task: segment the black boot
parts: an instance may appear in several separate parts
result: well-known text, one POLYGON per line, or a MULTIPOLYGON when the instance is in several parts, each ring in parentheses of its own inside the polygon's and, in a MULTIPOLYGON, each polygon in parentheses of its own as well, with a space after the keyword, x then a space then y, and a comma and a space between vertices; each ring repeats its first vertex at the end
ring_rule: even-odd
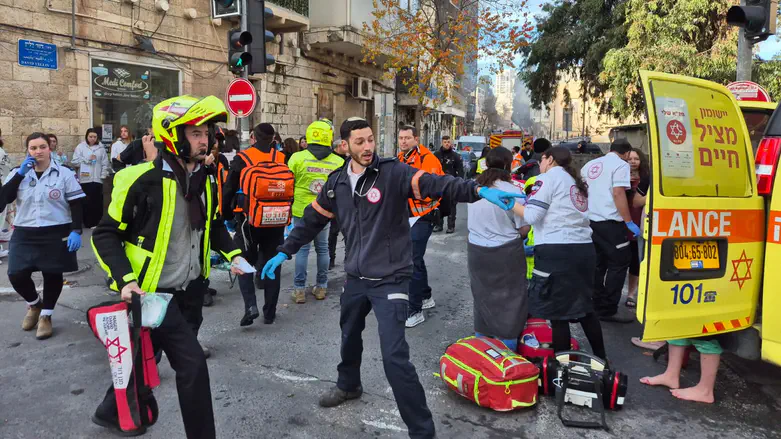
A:
POLYGON ((437 225, 433 227, 433 232, 441 232, 443 231, 443 227, 438 225, 437 225))
POLYGON ((251 325, 254 321, 254 319, 257 319, 260 315, 258 308, 255 306, 251 306, 245 311, 245 315, 242 318, 240 322, 240 326, 247 326, 251 325))
POLYGON ((335 258, 333 257, 330 258, 329 266, 328 270, 333 270, 335 267, 335 258))
POLYGON ((204 294, 203 301, 203 306, 206 307, 211 307, 214 303, 214 299, 213 295, 208 292, 204 294))
POLYGON ((357 390, 352 392, 347 392, 342 390, 335 386, 321 396, 319 403, 321 407, 335 407, 349 400, 359 398, 362 394, 362 387, 359 386, 357 390))

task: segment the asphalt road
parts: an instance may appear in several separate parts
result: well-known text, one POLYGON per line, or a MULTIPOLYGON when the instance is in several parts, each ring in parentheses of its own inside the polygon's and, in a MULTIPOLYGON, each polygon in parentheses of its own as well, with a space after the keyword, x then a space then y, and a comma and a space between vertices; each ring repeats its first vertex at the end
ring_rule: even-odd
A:
MULTIPOLYGON (((243 311, 238 286, 230 290, 226 272, 215 273, 213 284, 219 292, 215 306, 206 310, 200 340, 213 350, 209 365, 218 435, 223 438, 405 438, 406 432, 383 372, 375 320, 370 314, 364 336, 363 397, 334 409, 321 409, 317 404, 318 395, 334 384, 339 354, 338 300, 344 276, 339 267, 333 272, 326 301, 316 302, 310 294, 306 305, 293 305, 289 297, 294 263, 288 261, 283 268, 283 291, 276 324, 238 327, 243 311)), ((675 400, 666 389, 643 387, 638 378, 663 371, 664 366, 630 344, 629 337, 640 334, 640 324, 604 324, 603 329, 611 362, 630 377, 630 386, 624 410, 607 414, 611 432, 564 428, 556 415, 554 400, 542 396, 535 408, 500 414, 479 407, 451 392, 432 374, 438 370, 438 361, 448 344, 472 332, 472 303, 466 264, 466 209, 461 208, 456 235, 434 234, 426 258, 437 307, 428 312, 425 324, 407 331, 411 351, 441 438, 484 438, 571 437, 748 438, 781 437, 778 397, 778 370, 756 374, 751 383, 723 364, 718 376, 715 405, 704 405, 675 400)), ((76 284, 65 290, 53 317, 55 336, 43 342, 18 328, 26 306, 10 287, 4 272, 0 274, 0 438, 105 438, 109 434, 89 421, 110 380, 105 351, 88 329, 84 315, 89 306, 115 297, 108 294, 89 247, 80 251, 79 258, 85 272, 67 277, 76 284)), ((161 410, 160 421, 148 431, 146 438, 184 438, 172 371, 165 360, 161 364, 162 385, 155 391, 161 410)), ((694 385, 698 381, 699 365, 696 355, 682 378, 682 385, 694 385)), ((583 418, 596 415, 584 409, 568 408, 567 416, 583 418)), ((587 347, 587 343, 578 328, 573 327, 575 336, 587 347)), ((314 277, 314 256, 310 256, 310 283, 314 277)))

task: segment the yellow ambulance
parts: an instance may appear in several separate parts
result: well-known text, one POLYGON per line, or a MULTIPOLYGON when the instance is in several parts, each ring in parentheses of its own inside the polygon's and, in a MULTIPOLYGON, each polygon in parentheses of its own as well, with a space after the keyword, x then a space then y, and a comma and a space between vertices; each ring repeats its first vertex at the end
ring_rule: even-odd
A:
POLYGON ((773 121, 777 122, 779 137, 764 137, 757 146, 756 161, 750 133, 738 102, 726 87, 709 81, 675 75, 640 71, 645 96, 652 172, 652 182, 646 206, 645 255, 641 267, 637 317, 643 325, 643 340, 652 341, 719 335, 724 348, 750 360, 760 358, 781 366, 781 182, 773 197, 781 140, 781 114, 775 113, 768 124, 768 133, 772 132, 773 121))

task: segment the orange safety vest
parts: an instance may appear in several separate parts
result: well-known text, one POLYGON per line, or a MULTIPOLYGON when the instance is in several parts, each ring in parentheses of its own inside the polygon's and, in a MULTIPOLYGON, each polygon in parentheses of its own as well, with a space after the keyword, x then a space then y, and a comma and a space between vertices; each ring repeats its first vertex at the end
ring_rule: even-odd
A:
MULTIPOLYGON (((428 173, 438 175, 444 175, 440 161, 433 155, 429 149, 422 145, 419 145, 416 150, 412 151, 405 159, 405 152, 399 152, 398 159, 402 162, 428 173)), ((439 206, 440 199, 433 199, 429 198, 421 199, 417 197, 413 197, 408 199, 410 214, 415 217, 423 216, 431 212, 439 206)), ((419 175, 416 175, 412 182, 413 189, 413 193, 419 194, 419 189, 415 190, 418 183, 419 175)))
POLYGON ((228 170, 222 162, 218 158, 217 163, 217 173, 218 197, 218 213, 222 216, 223 212, 222 208, 223 190, 224 185, 228 175, 228 170))
MULTIPOLYGON (((246 167, 250 167, 256 164, 266 162, 272 162, 281 164, 285 164, 285 154, 277 150, 273 146, 270 151, 271 152, 266 153, 255 147, 250 147, 238 153, 238 155, 244 162, 246 167)), ((234 213, 243 213, 243 208, 237 204, 234 208, 234 213)))
POLYGON ((513 159, 511 167, 513 170, 522 165, 522 159, 523 161, 521 154, 514 154, 513 159))

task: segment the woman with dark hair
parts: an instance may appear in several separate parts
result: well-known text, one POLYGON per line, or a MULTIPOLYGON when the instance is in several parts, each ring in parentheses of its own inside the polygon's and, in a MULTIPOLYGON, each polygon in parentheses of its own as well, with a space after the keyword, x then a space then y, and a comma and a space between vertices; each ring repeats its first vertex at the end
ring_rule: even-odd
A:
POLYGON ((557 352, 570 350, 570 321, 576 321, 580 323, 595 355, 606 360, 606 355, 600 322, 594 311, 592 299, 596 258, 588 216, 588 191, 586 185, 572 165, 572 156, 568 149, 561 147, 553 147, 543 152, 539 163, 541 174, 537 176, 526 205, 516 204, 512 210, 534 227, 534 267, 529 287, 529 310, 532 317, 543 318, 551 321, 553 333, 553 350, 557 352))
POLYGON ((85 132, 85 141, 79 144, 75 149, 71 163, 79 168, 78 177, 87 199, 83 204, 84 212, 84 225, 89 228, 94 228, 100 220, 104 211, 103 200, 103 181, 109 175, 110 167, 109 157, 104 147, 98 140, 97 130, 90 128, 85 132))
POLYGON ((52 335, 51 315, 63 288, 63 273, 78 270, 76 251, 81 247, 82 217, 81 201, 85 196, 73 172, 52 159, 47 135, 36 132, 26 138, 27 158, 6 179, 0 191, 0 204, 4 206, 16 200, 17 209, 14 224, 15 229, 10 242, 8 277, 15 291, 27 302, 28 310, 22 322, 22 330, 29 331, 37 326, 36 338, 45 339, 52 335), (43 300, 39 297, 31 274, 37 271, 43 272, 43 300))
POLYGON ((294 153, 299 151, 299 145, 294 138, 290 137, 284 140, 284 146, 282 151, 285 155, 285 163, 286 165, 290 158, 294 153))
MULTIPOLYGON (((528 310, 526 282, 526 262, 524 256, 523 237, 530 229, 521 218, 492 204, 485 199, 468 205, 468 265, 474 308, 474 329, 477 336, 484 335, 501 339, 511 350, 517 350, 518 337, 525 326, 528 310)), ((510 171, 513 159, 512 153, 504 148, 495 148, 486 155, 487 169, 476 178, 480 186, 491 187, 508 192, 521 194, 521 190, 512 184, 510 171)))
POLYGON ((47 136, 52 159, 59 165, 66 165, 68 161, 67 154, 63 153, 61 154, 57 152, 58 146, 58 139, 56 135, 52 133, 50 133, 45 135, 47 136))
POLYGON ((307 149, 307 141, 305 136, 301 136, 299 140, 299 150, 303 150, 307 149))
POLYGON ((628 273, 628 293, 625 305, 630 308, 635 308, 636 304, 639 280, 639 275, 642 247, 642 231, 643 223, 642 218, 645 201, 644 196, 636 197, 640 199, 637 206, 634 202, 638 191, 638 187, 642 185, 647 188, 650 180, 650 168, 648 160, 644 153, 639 148, 633 148, 629 156, 628 162, 630 166, 630 177, 631 189, 626 191, 628 204, 633 222, 641 227, 640 235, 636 237, 631 233, 628 235, 631 253, 631 258, 628 273))

